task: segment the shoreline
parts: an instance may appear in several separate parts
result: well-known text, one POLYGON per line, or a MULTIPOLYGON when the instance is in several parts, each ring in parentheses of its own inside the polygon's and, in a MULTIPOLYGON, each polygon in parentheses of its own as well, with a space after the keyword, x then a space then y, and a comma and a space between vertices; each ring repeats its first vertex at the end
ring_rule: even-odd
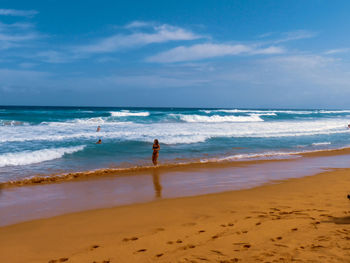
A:
POLYGON ((136 175, 144 172, 151 171, 156 169, 162 171, 170 171, 176 169, 207 168, 239 167, 263 163, 286 161, 292 161, 296 158, 332 156, 350 154, 350 147, 343 147, 345 148, 327 149, 299 152, 293 152, 280 154, 277 152, 274 154, 261 154, 266 158, 247 158, 243 160, 232 160, 233 158, 210 159, 206 161, 201 161, 177 163, 168 163, 162 164, 156 167, 152 166, 139 166, 123 168, 105 168, 87 171, 54 174, 42 175, 34 175, 28 178, 4 182, 0 182, 0 188, 23 187, 21 186, 40 185, 65 182, 66 181, 72 181, 99 178, 107 176, 117 176, 136 175), (279 156, 284 156, 287 158, 274 158, 268 159, 268 157, 276 157, 279 156))
POLYGON ((333 170, 306 177, 287 180, 243 190, 189 197, 157 200, 153 202, 87 211, 21 223, 0 228, 0 245, 3 251, 0 255, 1 262, 134 262, 264 262, 348 262, 350 258, 349 242, 350 238, 350 202, 345 198, 349 190, 350 180, 349 176, 350 168, 333 170))
MULTIPOLYGON (((103 208, 145 203, 160 200, 219 193, 223 192, 254 188, 259 186, 279 183, 291 178, 300 178, 317 174, 330 169, 349 168, 350 154, 342 154, 334 155, 335 152, 320 152, 312 156, 289 159, 252 161, 245 163, 211 163, 180 167, 148 169, 130 173, 85 177, 48 184, 28 185, 24 187, 8 187, 0 188, 0 226, 4 226, 41 218, 46 218, 71 213, 103 208)), ((347 153, 344 149, 341 153, 347 153)))

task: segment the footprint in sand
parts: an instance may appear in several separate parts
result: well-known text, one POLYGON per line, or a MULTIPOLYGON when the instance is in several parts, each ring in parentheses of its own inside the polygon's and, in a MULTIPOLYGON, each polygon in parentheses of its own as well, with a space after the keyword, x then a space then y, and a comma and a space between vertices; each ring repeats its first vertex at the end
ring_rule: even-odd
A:
POLYGON ((146 252, 148 250, 146 249, 140 249, 135 252, 139 253, 142 252, 146 252))
POLYGON ((224 255, 221 251, 217 250, 211 250, 211 252, 215 252, 214 253, 219 255, 224 256, 224 255))
MULTIPOLYGON (((268 217, 268 216, 264 214, 265 215, 258 215, 258 218, 264 218, 268 217)), ((274 212, 269 212, 272 213, 274 212)))
POLYGON ((160 253, 155 256, 158 258, 164 255, 163 253, 160 253))
POLYGON ((238 262, 241 260, 237 258, 233 258, 229 260, 221 260, 218 262, 223 263, 231 263, 238 262))
POLYGON ((175 242, 178 243, 183 243, 183 241, 179 239, 175 242))
POLYGON ((207 231, 204 230, 199 230, 198 233, 203 233, 207 231))
POLYGON ((133 237, 129 238, 125 238, 121 241, 127 242, 128 241, 134 241, 138 240, 138 237, 133 237))
POLYGON ((210 261, 208 259, 202 256, 197 256, 196 258, 202 261, 210 261))
POLYGON ((90 250, 94 250, 100 247, 99 245, 92 245, 90 249, 90 250))
POLYGON ((326 248, 324 246, 320 245, 316 245, 312 244, 311 247, 311 249, 313 249, 326 248))
POLYGON ((64 262, 68 261, 68 258, 61 258, 56 260, 51 260, 47 263, 55 263, 60 262, 64 262))
POLYGON ((287 245, 279 244, 274 244, 275 246, 288 248, 288 246, 287 245))
POLYGON ((188 245, 181 248, 184 250, 191 249, 195 248, 195 245, 191 244, 188 245))

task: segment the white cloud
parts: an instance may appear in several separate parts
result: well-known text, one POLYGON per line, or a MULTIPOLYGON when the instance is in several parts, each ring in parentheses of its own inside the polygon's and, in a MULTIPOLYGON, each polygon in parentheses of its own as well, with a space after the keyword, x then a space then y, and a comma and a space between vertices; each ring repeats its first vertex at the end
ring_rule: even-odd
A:
POLYGON ((284 52, 283 48, 273 46, 265 48, 257 48, 257 47, 240 44, 233 45, 227 44, 214 44, 208 43, 206 44, 198 44, 187 47, 185 46, 180 46, 164 52, 157 54, 146 59, 149 62, 170 63, 175 62, 192 61, 217 57, 237 55, 241 55, 270 54, 279 54, 284 52))
POLYGON ((38 65, 36 63, 24 62, 22 63, 21 64, 20 62, 19 67, 26 69, 32 68, 38 65))
POLYGON ((315 37, 318 34, 315 32, 304 30, 295 30, 297 31, 293 31, 282 33, 282 38, 279 39, 274 41, 275 44, 279 43, 291 41, 296 40, 311 38, 315 37))
POLYGON ((202 37, 197 35, 192 32, 185 29, 164 24, 165 25, 155 26, 154 28, 154 32, 150 33, 139 32, 126 35, 121 34, 117 34, 100 40, 92 44, 84 45, 73 48, 76 53, 103 53, 114 52, 123 49, 134 47, 139 47, 155 43, 163 43, 171 41, 184 41, 197 39, 202 37))
POLYGON ((323 53, 327 55, 336 54, 349 52, 350 50, 349 48, 342 48, 338 49, 331 49, 323 53))
POLYGON ((137 28, 148 27, 153 25, 152 23, 141 21, 134 21, 124 26, 124 28, 128 29, 137 28))
POLYGON ((33 24, 29 23, 15 23, 9 24, 1 23, 0 21, 0 49, 7 49, 21 46, 25 43, 27 43, 30 41, 40 38, 40 34, 35 31, 34 28, 33 24))
POLYGON ((36 16, 34 15, 38 14, 38 11, 34 10, 25 10, 7 9, 0 9, 0 15, 11 16, 31 17, 36 16))
POLYGON ((73 60, 73 57, 72 57, 65 53, 52 50, 45 50, 47 51, 42 51, 35 54, 35 58, 39 58, 42 61, 50 63, 65 63, 73 60))

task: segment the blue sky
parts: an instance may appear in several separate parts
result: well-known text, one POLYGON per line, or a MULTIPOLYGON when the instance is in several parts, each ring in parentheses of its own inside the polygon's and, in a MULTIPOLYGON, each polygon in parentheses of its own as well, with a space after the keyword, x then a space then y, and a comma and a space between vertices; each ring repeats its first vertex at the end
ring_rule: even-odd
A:
POLYGON ((350 108, 350 70, 349 55, 350 50, 349 19, 350 1, 295 0, 287 1, 233 0, 207 1, 71 1, 60 0, 32 1, 0 0, 0 105, 116 106, 195 107, 311 108, 350 108))

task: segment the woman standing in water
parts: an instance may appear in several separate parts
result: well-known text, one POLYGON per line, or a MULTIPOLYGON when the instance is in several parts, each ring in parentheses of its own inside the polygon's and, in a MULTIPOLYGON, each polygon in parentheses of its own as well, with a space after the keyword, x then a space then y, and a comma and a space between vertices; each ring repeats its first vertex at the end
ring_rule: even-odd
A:
POLYGON ((155 166, 157 165, 157 162, 159 154, 160 147, 159 143, 157 139, 155 139, 154 142, 153 146, 153 150, 152 161, 155 166))

